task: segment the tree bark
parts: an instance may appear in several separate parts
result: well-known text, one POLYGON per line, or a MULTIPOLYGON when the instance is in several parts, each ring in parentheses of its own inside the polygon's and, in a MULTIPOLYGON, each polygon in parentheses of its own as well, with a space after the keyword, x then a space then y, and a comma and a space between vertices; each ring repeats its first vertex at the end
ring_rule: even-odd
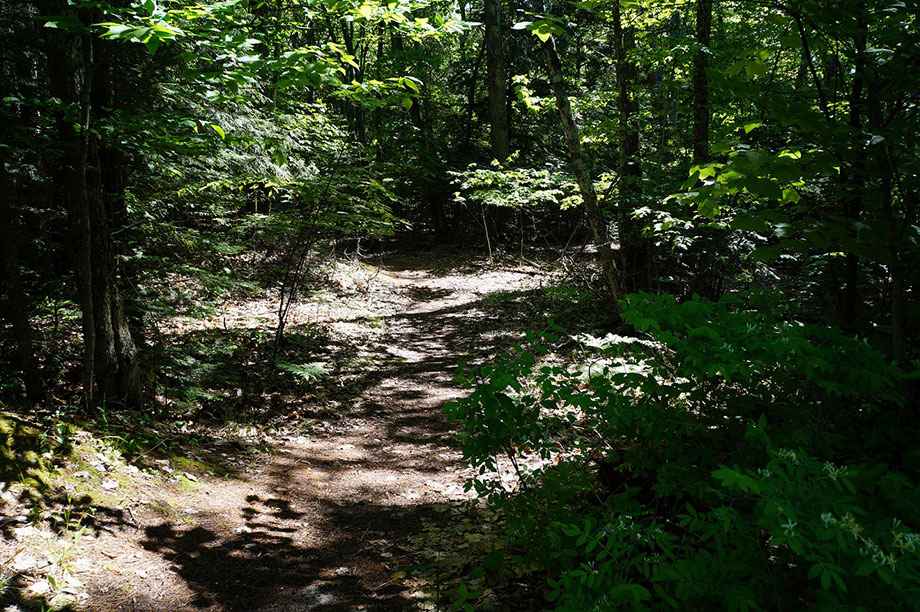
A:
MULTIPOLYGON (((126 316, 122 284, 123 280, 118 246, 112 234, 125 226, 127 213, 124 196, 127 184, 126 161, 123 152, 95 136, 89 147, 90 162, 88 168, 90 179, 88 192, 92 231, 92 278, 96 331, 97 385, 107 399, 121 402, 138 403, 142 400, 142 389, 136 344, 126 316)), ((115 48, 111 42, 96 42, 93 46, 96 50, 92 65, 92 87, 89 111, 102 117, 117 104, 113 66, 115 48)))
MULTIPOLYGON (((886 230, 886 239, 883 247, 887 252, 887 266, 891 284, 891 306, 890 310, 891 326, 891 358, 895 363, 902 364, 906 356, 905 332, 906 320, 906 302, 904 277, 905 267, 902 261, 903 235, 901 228, 910 226, 913 222, 905 216, 900 218, 894 207, 894 186, 895 164, 887 138, 875 146, 875 170, 879 178, 879 194, 881 219, 886 230)), ((872 78, 867 97, 869 122, 874 134, 878 134, 884 130, 882 104, 879 93, 881 88, 876 78, 872 78)))
MULTIPOLYGON (((117 248, 112 233, 125 223, 124 192, 126 185, 124 156, 115 148, 101 140, 95 125, 97 118, 116 104, 113 72, 114 44, 96 41, 89 33, 78 36, 63 32, 48 35, 46 54, 48 65, 50 92, 79 114, 80 135, 74 131, 72 122, 64 112, 58 113, 57 128, 63 151, 61 169, 56 177, 56 190, 70 216, 74 259, 82 318, 84 399, 90 407, 98 401, 139 403, 142 398, 142 384, 135 345, 126 316, 121 290, 117 248)), ((73 13, 62 1, 50 0, 42 6, 48 15, 73 13)), ((87 24, 92 17, 82 13, 81 17, 87 24)))
POLYGON ((507 89, 506 85, 502 9, 501 0, 484 0, 485 42, 487 59, 488 103, 491 128, 491 150, 493 158, 505 162, 510 152, 510 144, 507 109, 507 89))
POLYGON ((628 292, 648 289, 651 283, 651 256, 647 240, 641 235, 641 226, 633 217, 633 213, 639 205, 642 196, 641 179, 642 174, 639 156, 640 146, 640 136, 637 121, 638 104, 631 91, 636 75, 636 69, 628 54, 635 44, 633 28, 623 30, 620 3, 614 1, 612 10, 614 45, 618 94, 617 102, 621 137, 621 155, 618 218, 621 262, 620 271, 621 289, 628 292))
POLYGON ((694 119, 693 130, 693 164, 698 165, 709 160, 709 128, 710 120, 709 85, 707 73, 708 57, 711 38, 712 0, 696 0, 696 36, 697 50, 694 57, 693 70, 694 119))
POLYGON ((554 95, 566 142, 572 169, 575 175, 587 217, 598 252, 605 279, 611 315, 614 320, 619 320, 619 309, 618 305, 619 291, 618 273, 608 234, 607 223, 599 205, 588 161, 583 151, 579 130, 572 110, 559 56, 553 38, 542 44, 546 69, 554 95))
POLYGON ((476 91, 479 80, 479 74, 480 68, 485 52, 484 42, 480 47, 473 65, 470 77, 467 83, 467 96, 465 116, 465 126, 461 150, 468 155, 471 153, 471 146, 473 127, 473 120, 476 103, 476 91))
MULTIPOLYGON (((861 211, 865 180, 865 166, 862 130, 863 118, 865 71, 865 58, 868 30, 866 6, 865 0, 857 0, 856 5, 854 41, 855 56, 849 103, 849 126, 850 130, 848 150, 844 154, 844 162, 841 169, 841 180, 843 184, 844 216, 852 224, 858 221, 861 211)), ((854 329, 858 321, 860 305, 858 258, 850 249, 846 249, 845 273, 845 284, 841 317, 841 323, 844 328, 854 329)), ((856 240, 855 231, 851 228, 846 228, 851 240, 856 240)))
MULTIPOLYGON (((92 268, 92 229, 87 205, 86 182, 86 150, 89 138, 86 88, 85 53, 83 48, 88 38, 73 35, 62 30, 45 30, 44 37, 48 76, 49 93, 77 116, 82 129, 80 135, 76 132, 72 119, 63 107, 56 112, 56 130, 61 151, 60 163, 53 177, 55 198, 59 198, 70 219, 71 248, 76 275, 83 336, 83 369, 82 378, 85 404, 92 407, 95 400, 95 323, 91 274, 92 268)), ((76 11, 66 5, 63 0, 43 0, 39 5, 43 14, 77 17, 76 11)))

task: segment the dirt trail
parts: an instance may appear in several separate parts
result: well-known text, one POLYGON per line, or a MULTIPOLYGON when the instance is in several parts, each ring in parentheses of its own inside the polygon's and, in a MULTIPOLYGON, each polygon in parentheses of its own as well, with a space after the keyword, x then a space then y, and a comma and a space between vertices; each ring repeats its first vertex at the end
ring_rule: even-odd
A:
MULTIPOLYGON (((351 386, 352 397, 316 432, 280 444, 243 473, 230 478, 208 480, 182 500, 183 516, 175 520, 141 515, 135 533, 102 534, 93 546, 113 561, 88 580, 90 609, 336 610, 417 608, 416 594, 392 574, 406 559, 401 547, 425 518, 432 518, 438 505, 465 497, 459 452, 451 447, 449 427, 440 410, 443 402, 460 394, 451 378, 460 362, 485 358, 528 324, 508 308, 514 299, 497 299, 493 294, 525 300, 541 281, 533 271, 483 271, 478 268, 430 270, 430 260, 407 258, 385 262, 366 279, 370 287, 358 317, 343 302, 330 309, 325 322, 360 345, 377 359, 351 386), (133 537, 135 546, 125 548, 123 539, 133 537)), ((301 304, 300 314, 320 312, 318 304, 301 304)))

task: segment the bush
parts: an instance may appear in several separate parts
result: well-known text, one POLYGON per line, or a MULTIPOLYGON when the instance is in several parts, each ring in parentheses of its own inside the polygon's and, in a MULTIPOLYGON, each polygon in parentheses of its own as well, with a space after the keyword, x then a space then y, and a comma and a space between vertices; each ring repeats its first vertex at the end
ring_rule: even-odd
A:
POLYGON ((546 576, 547 605, 565 610, 604 610, 623 606, 686 609, 920 609, 920 525, 915 422, 904 420, 903 375, 867 344, 830 328, 784 321, 772 307, 744 305, 728 297, 716 303, 695 299, 679 304, 672 297, 635 294, 627 299, 622 314, 642 336, 578 337, 578 350, 563 362, 550 352, 555 336, 530 337, 527 347, 475 374, 471 396, 448 406, 448 414, 460 424, 465 458, 480 474, 468 484, 506 514, 508 550, 521 553, 510 563, 535 564, 546 576))

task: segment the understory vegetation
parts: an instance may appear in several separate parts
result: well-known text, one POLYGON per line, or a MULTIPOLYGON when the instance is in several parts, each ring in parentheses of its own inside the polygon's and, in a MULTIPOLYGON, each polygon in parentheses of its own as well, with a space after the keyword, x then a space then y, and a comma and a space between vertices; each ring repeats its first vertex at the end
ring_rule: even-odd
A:
POLYGON ((0 604, 45 609, 261 609, 273 605, 328 609, 920 610, 920 210, 920 2, 908 1, 623 0, 567 2, 409 0, 24 0, 0 4, 0 533, 0 604), (114 559, 143 558, 150 566, 121 575, 114 559))

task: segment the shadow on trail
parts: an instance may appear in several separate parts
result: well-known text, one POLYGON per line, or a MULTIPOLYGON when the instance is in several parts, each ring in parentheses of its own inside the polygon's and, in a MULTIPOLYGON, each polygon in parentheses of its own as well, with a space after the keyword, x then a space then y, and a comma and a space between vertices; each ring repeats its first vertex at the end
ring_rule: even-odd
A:
POLYGON ((167 559, 196 595, 194 600, 175 605, 232 610, 405 610, 417 607, 410 591, 390 577, 399 566, 394 551, 427 520, 437 516, 441 492, 422 491, 427 479, 457 479, 461 459, 451 440, 452 428, 440 408, 445 401, 463 394, 451 381, 460 364, 476 365, 517 343, 524 331, 546 326, 545 292, 541 289, 506 290, 497 298, 494 294, 476 295, 467 288, 468 301, 452 300, 453 289, 408 284, 400 289, 415 302, 409 310, 382 318, 388 330, 382 339, 369 348, 377 351, 373 367, 356 373, 347 386, 334 390, 341 410, 334 414, 317 411, 314 416, 336 421, 333 429, 313 434, 316 448, 282 448, 263 471, 272 497, 250 495, 239 512, 245 526, 228 535, 225 527, 205 516, 197 527, 184 527, 168 522, 146 528, 143 546, 167 559))
MULTIPOLYGON (((335 538, 326 538, 317 546, 297 544, 292 536, 297 527, 280 527, 272 524, 270 515, 279 507, 304 521, 302 515, 291 510, 288 500, 255 498, 241 511, 247 527, 230 538, 220 536, 216 530, 203 526, 182 529, 169 522, 146 528, 143 547, 164 556, 196 594, 190 601, 170 603, 178 608, 241 610, 300 610, 335 611, 360 609, 383 610, 408 610, 415 606, 406 588, 387 579, 392 561, 387 549, 374 544, 396 520, 407 530, 415 528, 423 518, 432 514, 431 509, 421 506, 402 509, 360 502, 330 505, 321 521, 325 527, 338 524, 335 538), (351 531, 342 531, 341 525, 352 527, 351 531)), ((166 602, 158 601, 160 610, 166 602)))

